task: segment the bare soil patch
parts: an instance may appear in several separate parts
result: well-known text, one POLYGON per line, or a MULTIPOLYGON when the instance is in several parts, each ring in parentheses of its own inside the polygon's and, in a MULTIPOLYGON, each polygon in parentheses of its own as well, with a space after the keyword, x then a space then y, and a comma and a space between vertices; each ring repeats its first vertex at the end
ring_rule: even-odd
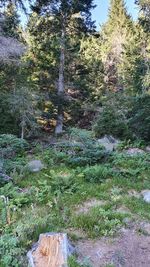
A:
POLYGON ((91 263, 92 267, 103 267, 108 264, 112 264, 116 267, 150 267, 150 236, 146 236, 138 233, 135 229, 124 229, 118 237, 112 238, 101 238, 95 241, 90 239, 78 241, 76 245, 77 249, 79 253, 79 260, 82 261, 87 257, 91 263))
POLYGON ((80 215, 78 214, 84 213, 84 214, 88 213, 88 212, 91 208, 99 206, 103 206, 107 204, 107 202, 102 200, 93 199, 89 199, 91 200, 88 200, 77 206, 76 206, 75 210, 75 214, 80 215))

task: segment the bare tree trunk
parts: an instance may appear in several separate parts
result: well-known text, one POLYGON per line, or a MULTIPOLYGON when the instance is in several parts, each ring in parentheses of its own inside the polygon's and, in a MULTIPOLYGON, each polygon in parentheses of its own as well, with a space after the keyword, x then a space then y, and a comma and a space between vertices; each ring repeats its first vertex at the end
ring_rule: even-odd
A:
POLYGON ((65 58, 65 27, 63 24, 62 28, 61 39, 60 57, 59 73, 58 86, 57 90, 58 100, 58 107, 57 120, 56 124, 55 133, 57 135, 62 133, 63 129, 63 122, 64 120, 63 109, 64 91, 65 87, 64 80, 64 76, 65 58))
POLYGON ((21 124, 21 139, 24 139, 25 125, 25 115, 23 113, 21 124))
POLYGON ((21 139, 24 139, 24 125, 22 125, 21 130, 21 139))

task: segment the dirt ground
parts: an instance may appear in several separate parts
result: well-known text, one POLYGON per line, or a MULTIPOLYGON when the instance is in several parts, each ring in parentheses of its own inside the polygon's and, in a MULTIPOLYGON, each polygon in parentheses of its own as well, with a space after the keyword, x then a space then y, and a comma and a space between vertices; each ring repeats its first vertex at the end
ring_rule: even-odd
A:
POLYGON ((93 267, 100 267, 107 266, 107 264, 111 264, 116 267, 150 267, 150 237, 139 233, 134 229, 122 229, 122 230, 118 237, 112 238, 102 238, 94 241, 92 240, 82 240, 78 241, 76 245, 79 256, 79 261, 86 259, 90 262, 93 267))

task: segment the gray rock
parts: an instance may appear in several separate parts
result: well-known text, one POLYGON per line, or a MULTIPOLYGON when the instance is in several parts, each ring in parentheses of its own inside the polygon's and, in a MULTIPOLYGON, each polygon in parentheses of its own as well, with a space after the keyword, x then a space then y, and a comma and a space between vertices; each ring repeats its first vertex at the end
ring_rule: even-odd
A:
POLYGON ((130 148, 124 152, 127 153, 125 154, 132 156, 141 155, 145 153, 145 151, 141 149, 137 148, 130 148))
POLYGON ((146 152, 149 152, 150 154, 150 146, 148 146, 145 148, 146 152))
POLYGON ((40 160, 33 160, 29 162, 26 167, 30 172, 37 172, 41 171, 44 167, 44 166, 40 160))
POLYGON ((141 193, 142 196, 144 201, 145 201, 145 202, 150 204, 150 190, 143 190, 141 193))
POLYGON ((112 136, 108 136, 106 134, 103 138, 99 139, 98 138, 98 143, 103 146, 106 150, 106 151, 111 152, 115 150, 120 142, 120 141, 116 139, 112 136))
POLYGON ((144 234, 150 236, 150 223, 147 223, 145 222, 140 225, 140 229, 139 230, 144 234))

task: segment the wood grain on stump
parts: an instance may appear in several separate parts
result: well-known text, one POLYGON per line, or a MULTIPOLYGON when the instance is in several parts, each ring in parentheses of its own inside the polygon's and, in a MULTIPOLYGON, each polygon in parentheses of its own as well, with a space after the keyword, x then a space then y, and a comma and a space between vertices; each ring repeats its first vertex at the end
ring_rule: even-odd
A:
POLYGON ((35 267, 67 267, 67 238, 66 234, 60 234, 62 233, 58 234, 44 234, 40 235, 40 238, 36 250, 32 251, 32 253, 34 264, 35 267))

